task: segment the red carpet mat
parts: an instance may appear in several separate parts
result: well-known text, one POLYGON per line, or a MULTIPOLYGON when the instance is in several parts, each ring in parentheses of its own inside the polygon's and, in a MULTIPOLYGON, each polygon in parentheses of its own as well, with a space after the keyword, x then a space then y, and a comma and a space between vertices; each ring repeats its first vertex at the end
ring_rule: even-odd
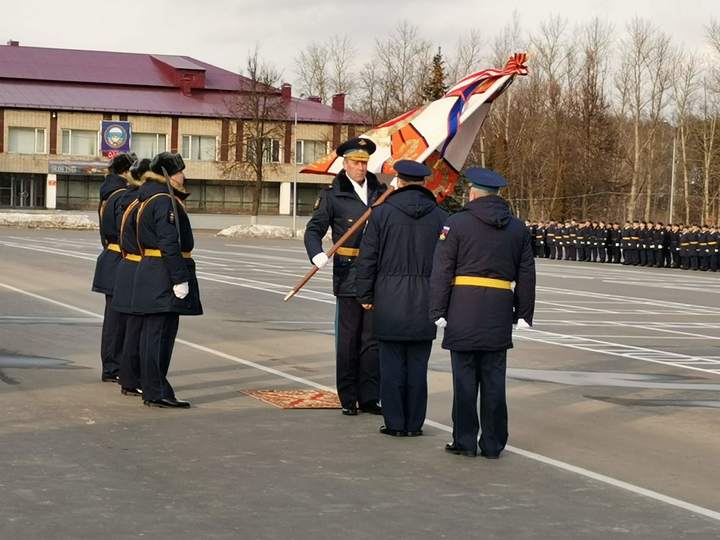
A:
POLYGON ((250 396, 277 407, 285 409, 340 409, 341 405, 336 394, 331 392, 320 390, 242 390, 243 393, 250 396))

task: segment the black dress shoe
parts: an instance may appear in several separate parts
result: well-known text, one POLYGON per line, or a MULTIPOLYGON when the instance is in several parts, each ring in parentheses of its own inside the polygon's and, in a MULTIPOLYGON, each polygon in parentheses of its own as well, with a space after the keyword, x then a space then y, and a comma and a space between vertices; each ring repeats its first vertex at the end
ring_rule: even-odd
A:
POLYGON ((350 407, 343 407, 342 410, 342 414, 348 416, 356 416, 358 415, 358 411, 356 407, 352 406, 350 407))
POLYGON ((359 407, 362 412, 376 415, 382 415, 382 409, 380 405, 376 402, 371 402, 363 404, 359 407))
POLYGON ((389 428, 383 425, 379 428, 379 432, 386 435, 398 437, 403 437, 407 435, 407 433, 403 431, 395 430, 389 428))
POLYGON ((456 446, 454 442, 452 443, 447 443, 445 446, 445 451, 451 453, 455 455, 462 455, 468 457, 476 457, 477 453, 475 450, 465 450, 460 448, 456 446))
POLYGON ((500 453, 487 453, 481 449, 480 454, 481 456, 487 459, 499 459, 500 453))
POLYGON ((103 374, 101 377, 101 381, 103 382, 118 383, 119 385, 119 376, 117 375, 107 375, 103 374))
POLYGON ((121 395, 142 397, 143 393, 141 389, 139 388, 129 388, 121 387, 121 395))
POLYGON ((416 431, 408 431, 407 434, 408 437, 416 437, 424 435, 422 430, 418 430, 416 431))
POLYGON ((160 399, 158 400, 144 400, 144 405, 151 407, 166 408, 180 408, 185 409, 190 408, 191 405, 190 402, 176 399, 160 399))

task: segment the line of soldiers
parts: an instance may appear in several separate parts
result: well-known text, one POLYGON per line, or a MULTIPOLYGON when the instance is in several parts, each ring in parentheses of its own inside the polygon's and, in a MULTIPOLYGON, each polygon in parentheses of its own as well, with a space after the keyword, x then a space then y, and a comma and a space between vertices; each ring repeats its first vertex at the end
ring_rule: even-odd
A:
POLYGON ((563 260, 609 263, 639 266, 675 268, 717 272, 720 265, 720 229, 715 225, 687 225, 679 224, 665 225, 660 222, 626 221, 622 228, 618 222, 588 221, 580 223, 572 219, 567 221, 525 222, 533 241, 535 257, 563 260))
POLYGON ((100 202, 98 210, 102 251, 97 260, 92 290, 106 295, 106 303, 101 340, 102 382, 120 383, 122 395, 142 397, 146 406, 168 408, 189 408, 191 403, 177 398, 167 376, 179 322, 179 315, 201 315, 202 311, 194 263, 191 254, 194 244, 192 229, 183 202, 189 195, 184 187, 184 163, 180 155, 164 152, 151 159, 138 160, 134 154, 124 153, 114 157, 109 164, 109 172, 100 189, 100 202))

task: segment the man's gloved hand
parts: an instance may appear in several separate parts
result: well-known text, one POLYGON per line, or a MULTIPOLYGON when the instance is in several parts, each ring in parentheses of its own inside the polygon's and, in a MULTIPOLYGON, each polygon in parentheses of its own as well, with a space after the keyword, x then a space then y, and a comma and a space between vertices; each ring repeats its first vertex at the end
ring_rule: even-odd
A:
POLYGON ((312 259, 312 263, 319 269, 323 268, 327 263, 329 259, 328 259, 327 255, 323 252, 316 254, 312 259))
POLYGON ((437 326, 437 328, 443 329, 446 328, 447 324, 447 320, 443 317, 442 317, 438 319, 433 323, 437 326))
POLYGON ((184 299, 189 293, 189 282, 182 282, 184 283, 177 284, 173 286, 173 292, 176 297, 180 299, 184 299))
POLYGON ((513 325, 513 331, 516 330, 530 329, 532 327, 523 319, 519 319, 517 323, 513 325))

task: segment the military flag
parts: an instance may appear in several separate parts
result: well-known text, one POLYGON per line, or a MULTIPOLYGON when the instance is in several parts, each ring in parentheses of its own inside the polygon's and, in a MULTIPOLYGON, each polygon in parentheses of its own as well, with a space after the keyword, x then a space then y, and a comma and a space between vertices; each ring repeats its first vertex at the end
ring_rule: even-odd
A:
MULTIPOLYGON (((408 159, 424 163, 432 169, 433 175, 426 185, 434 192, 439 201, 452 193, 468 154, 494 100, 504 92, 513 81, 515 75, 527 75, 526 53, 518 53, 511 57, 504 68, 483 70, 466 76, 451 87, 443 97, 399 116, 364 133, 361 137, 371 139, 378 148, 368 161, 368 171, 375 173, 394 174, 393 165, 397 160, 408 159)), ((336 175, 342 168, 343 159, 334 152, 302 169, 303 173, 336 175)))

